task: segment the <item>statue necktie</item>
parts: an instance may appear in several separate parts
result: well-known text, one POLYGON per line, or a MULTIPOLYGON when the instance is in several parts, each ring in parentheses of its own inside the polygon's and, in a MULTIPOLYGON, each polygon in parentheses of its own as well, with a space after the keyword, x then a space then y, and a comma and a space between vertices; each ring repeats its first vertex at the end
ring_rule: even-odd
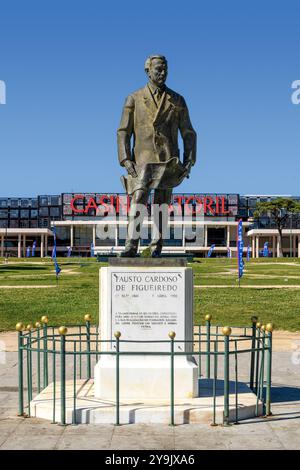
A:
POLYGON ((161 97, 161 91, 158 87, 155 92, 155 98, 157 105, 159 104, 161 97))

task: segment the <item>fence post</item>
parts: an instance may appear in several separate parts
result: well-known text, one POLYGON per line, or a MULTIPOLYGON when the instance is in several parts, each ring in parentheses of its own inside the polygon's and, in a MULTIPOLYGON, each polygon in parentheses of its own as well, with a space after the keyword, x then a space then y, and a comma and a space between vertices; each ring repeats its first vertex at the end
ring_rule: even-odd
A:
POLYGON ((66 369, 65 346, 65 336, 67 333, 67 328, 63 326, 61 326, 58 331, 61 336, 60 347, 61 345, 60 352, 60 363, 61 371, 60 369, 61 387, 61 420, 60 424, 65 426, 66 422, 66 369))
POLYGON ((206 326, 206 351, 207 355, 206 360, 206 378, 209 379, 210 379, 210 335, 211 323, 212 315, 208 314, 205 316, 206 326))
POLYGON ((86 314, 84 317, 86 323, 86 327, 87 347, 87 378, 90 379, 91 377, 91 364, 90 345, 90 328, 91 316, 90 314, 86 314))
POLYGON ((18 333, 18 386, 19 384, 18 391, 18 400, 19 404, 18 409, 18 416, 22 416, 24 413, 24 408, 23 387, 23 337, 22 330, 25 328, 24 325, 20 322, 16 324, 16 330, 18 333))
POLYGON ((26 325, 26 329, 28 332, 27 350, 28 364, 28 389, 29 415, 30 417, 30 403, 32 400, 33 395, 32 392, 33 385, 32 364, 32 349, 31 351, 32 345, 32 332, 31 334, 32 328, 33 328, 31 324, 26 325))
POLYGON ((223 424, 228 426, 229 422, 229 337, 232 331, 230 327, 226 326, 225 326, 222 331, 224 336, 224 405, 223 424))
POLYGON ((41 389, 40 370, 40 330, 41 324, 38 322, 36 322, 35 325, 34 325, 37 331, 37 349, 38 347, 37 356, 37 377, 38 393, 40 393, 41 389))
POLYGON ((120 350, 119 343, 121 335, 121 331, 115 331, 114 335, 116 339, 116 423, 115 423, 118 427, 120 424, 120 409, 119 411, 120 403, 120 391, 119 389, 120 385, 120 381, 119 360, 119 356, 120 350))
POLYGON ((43 357, 43 388, 46 388, 48 385, 48 354, 47 350, 48 348, 47 335, 48 335, 47 331, 48 317, 46 316, 42 316, 41 320, 43 327, 43 350, 44 348, 43 357))
POLYGON ((265 368, 265 356, 266 336, 266 326, 264 325, 261 326, 262 342, 262 350, 261 369, 261 376, 258 396, 259 394, 259 398, 263 403, 263 390, 264 386, 265 368))
POLYGON ((272 323, 268 323, 266 326, 267 335, 268 339, 267 360, 267 367, 266 388, 266 416, 270 416, 272 415, 271 408, 271 382, 272 360, 272 333, 274 329, 274 327, 272 323))
POLYGON ((255 392, 257 395, 258 390, 259 370, 260 353, 261 333, 261 328, 262 324, 259 322, 257 322, 256 327, 257 336, 256 337, 256 347, 255 345, 256 353, 256 359, 255 382, 255 392))
POLYGON ((173 426, 175 425, 174 414, 174 339, 176 335, 175 331, 171 331, 170 333, 169 331, 170 345, 171 358, 170 377, 170 391, 171 419, 170 425, 173 426))
POLYGON ((250 374, 250 389, 253 390, 254 386, 254 377, 255 357, 255 343, 256 329, 256 325, 258 318, 255 316, 254 315, 251 319, 252 323, 252 331, 251 350, 251 355, 250 374))

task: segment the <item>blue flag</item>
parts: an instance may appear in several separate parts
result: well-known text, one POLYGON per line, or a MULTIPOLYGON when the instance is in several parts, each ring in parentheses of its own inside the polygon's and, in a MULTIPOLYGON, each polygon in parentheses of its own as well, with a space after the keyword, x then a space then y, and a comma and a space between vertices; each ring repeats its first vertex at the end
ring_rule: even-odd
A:
POLYGON ((92 241, 90 247, 91 253, 91 257, 94 257, 95 255, 94 248, 94 244, 92 241))
POLYGON ((266 242, 264 244, 263 251, 263 255, 264 257, 268 257, 269 255, 268 244, 270 243, 266 242))
POLYGON ((61 268, 60 268, 56 259, 55 257, 54 262, 55 269, 56 275, 57 277, 61 271, 61 268))
POLYGON ((57 255, 56 250, 56 228, 54 225, 53 230, 53 244, 52 255, 52 259, 56 258, 57 255))
POLYGON ((59 274, 61 271, 61 269, 58 264, 56 257, 56 227, 53 227, 53 231, 54 243, 52 253, 52 258, 54 262, 54 263, 55 270, 56 274, 57 279, 59 274))
POLYGON ((26 252, 26 257, 30 257, 30 246, 28 246, 26 252))
POLYGON ((238 223, 237 232, 237 245, 238 265, 238 274, 239 280, 243 275, 244 266, 243 257, 243 234, 242 219, 240 219, 238 223))
POLYGON ((35 239, 32 246, 32 257, 34 257, 35 256, 36 244, 37 243, 35 239))
POLYGON ((215 247, 215 244, 212 244, 208 252, 207 257, 210 257, 215 247))
POLYGON ((250 245, 248 245, 247 248, 247 261, 251 260, 250 259, 251 251, 250 245))
POLYGON ((230 258, 231 258, 231 251, 229 247, 227 249, 227 257, 230 258))

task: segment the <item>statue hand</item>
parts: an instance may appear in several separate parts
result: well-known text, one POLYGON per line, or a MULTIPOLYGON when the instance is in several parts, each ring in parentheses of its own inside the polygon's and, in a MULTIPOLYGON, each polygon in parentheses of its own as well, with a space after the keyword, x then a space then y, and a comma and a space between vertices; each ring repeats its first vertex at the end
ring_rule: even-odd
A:
POLYGON ((124 165, 129 175, 130 175, 135 178, 136 176, 137 178, 137 173, 136 171, 134 162, 130 160, 126 160, 128 161, 125 161, 124 165))

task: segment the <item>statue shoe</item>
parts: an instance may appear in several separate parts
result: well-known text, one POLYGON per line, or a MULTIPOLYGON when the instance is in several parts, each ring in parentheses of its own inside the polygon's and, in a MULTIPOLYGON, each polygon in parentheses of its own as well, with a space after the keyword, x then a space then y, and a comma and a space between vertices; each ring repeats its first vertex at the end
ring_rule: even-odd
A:
POLYGON ((153 258, 159 258, 161 256, 161 252, 158 250, 156 249, 152 251, 151 256, 153 258))
POLYGON ((129 257, 131 258, 136 256, 137 254, 137 250, 133 248, 128 248, 130 249, 126 249, 118 255, 120 256, 118 257, 129 257))

